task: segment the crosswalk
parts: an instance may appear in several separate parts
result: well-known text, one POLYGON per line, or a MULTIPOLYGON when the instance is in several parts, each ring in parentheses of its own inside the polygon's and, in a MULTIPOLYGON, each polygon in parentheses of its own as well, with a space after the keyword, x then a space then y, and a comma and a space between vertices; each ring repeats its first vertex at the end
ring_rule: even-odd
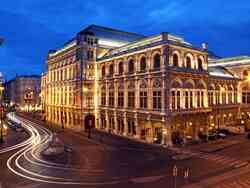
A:
MULTIPOLYGON (((192 151, 188 149, 182 148, 173 148, 170 150, 174 151, 179 154, 186 155, 203 159, 213 161, 217 163, 225 166, 237 168, 240 167, 247 165, 248 163, 249 162, 245 161, 230 157, 223 155, 208 153, 201 152, 197 151, 192 151)), ((250 186, 248 187, 250 188, 250 186)))

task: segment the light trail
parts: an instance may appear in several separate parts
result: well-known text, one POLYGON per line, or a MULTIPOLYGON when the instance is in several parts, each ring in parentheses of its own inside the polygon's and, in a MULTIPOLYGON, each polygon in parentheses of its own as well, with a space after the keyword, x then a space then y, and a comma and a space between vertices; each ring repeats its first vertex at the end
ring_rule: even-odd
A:
MULTIPOLYGON (((45 183, 57 184, 68 185, 89 185, 89 186, 93 185, 97 186, 98 185, 111 185, 116 184, 121 182, 117 180, 103 181, 85 182, 70 178, 63 177, 66 171, 70 173, 73 171, 77 171, 87 173, 88 176, 94 175, 101 175, 105 170, 93 169, 95 170, 85 169, 80 169, 69 167, 65 167, 65 165, 60 164, 47 161, 40 158, 39 156, 41 153, 48 145, 54 134, 49 130, 43 127, 38 126, 38 124, 22 118, 18 117, 13 117, 16 121, 22 122, 22 126, 29 132, 30 138, 24 142, 10 148, 6 148, 6 151, 1 150, 2 154, 4 152, 11 151, 11 149, 16 149, 24 147, 12 155, 10 157, 7 161, 7 165, 8 169, 12 171, 15 174, 24 178, 34 181, 45 183), (36 172, 32 171, 32 168, 28 168, 23 164, 23 160, 36 167, 42 168, 46 170, 50 173, 50 170, 57 170, 57 173, 62 174, 61 176, 54 176, 46 175, 36 172)), ((91 177, 97 177, 93 176, 91 177)))

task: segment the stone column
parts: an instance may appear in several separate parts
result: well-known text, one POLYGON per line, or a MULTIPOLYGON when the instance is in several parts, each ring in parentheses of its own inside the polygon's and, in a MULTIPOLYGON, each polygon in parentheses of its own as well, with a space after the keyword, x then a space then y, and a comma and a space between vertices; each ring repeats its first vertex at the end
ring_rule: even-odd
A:
POLYGON ((141 139, 141 128, 139 124, 139 123, 137 116, 135 120, 136 134, 135 138, 140 139, 141 139))
POLYGON ((172 133, 171 127, 171 123, 170 119, 166 119, 165 124, 164 126, 163 124, 163 133, 162 140, 162 144, 167 146, 170 147, 173 145, 171 137, 172 133))
POLYGON ((106 131, 109 132, 110 126, 109 117, 108 116, 108 112, 106 110, 105 114, 106 124, 106 131))
POLYGON ((126 136, 128 135, 128 129, 127 116, 128 115, 124 114, 124 120, 123 118, 124 122, 124 131, 123 135, 126 136))
POLYGON ((117 114, 118 113, 114 112, 114 127, 115 125, 114 133, 117 134, 118 134, 118 127, 117 114))

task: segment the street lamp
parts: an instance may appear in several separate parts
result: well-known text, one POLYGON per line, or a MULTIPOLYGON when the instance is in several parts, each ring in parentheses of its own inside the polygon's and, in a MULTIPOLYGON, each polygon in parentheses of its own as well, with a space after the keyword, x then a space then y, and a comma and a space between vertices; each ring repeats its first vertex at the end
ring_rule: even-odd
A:
POLYGON ((3 130, 4 126, 3 125, 3 121, 4 117, 2 116, 4 116, 3 111, 3 107, 1 107, 0 112, 0 123, 1 127, 0 132, 0 142, 2 145, 3 141, 3 130))

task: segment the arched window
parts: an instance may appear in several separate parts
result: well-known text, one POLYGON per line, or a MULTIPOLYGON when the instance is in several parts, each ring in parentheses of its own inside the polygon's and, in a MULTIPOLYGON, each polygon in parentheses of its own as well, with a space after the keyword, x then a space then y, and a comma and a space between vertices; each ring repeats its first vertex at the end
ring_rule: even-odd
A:
POLYGON ((191 59, 188 55, 186 58, 186 67, 189 69, 191 69, 191 59))
POLYGON ((174 67, 178 67, 179 63, 178 60, 179 62, 178 56, 179 55, 175 54, 173 56, 173 65, 174 67))
POLYGON ((141 72, 145 72, 146 70, 146 58, 144 57, 142 57, 140 61, 140 70, 141 72))
POLYGON ((129 74, 134 73, 134 61, 131 59, 128 64, 128 73, 131 73, 129 74))
POLYGON ((160 59, 160 55, 158 54, 157 53, 154 57, 154 69, 160 69, 161 60, 160 59))
POLYGON ((203 70, 202 62, 201 58, 198 58, 198 70, 201 71, 203 70))
POLYGON ((105 73, 106 75, 105 70, 105 66, 103 66, 102 69, 102 77, 105 77, 105 73))
POLYGON ((109 74, 111 77, 114 73, 114 67, 112 63, 109 67, 109 74))
POLYGON ((123 63, 122 60, 119 64, 118 70, 119 68, 119 73, 120 75, 123 74, 123 63))

